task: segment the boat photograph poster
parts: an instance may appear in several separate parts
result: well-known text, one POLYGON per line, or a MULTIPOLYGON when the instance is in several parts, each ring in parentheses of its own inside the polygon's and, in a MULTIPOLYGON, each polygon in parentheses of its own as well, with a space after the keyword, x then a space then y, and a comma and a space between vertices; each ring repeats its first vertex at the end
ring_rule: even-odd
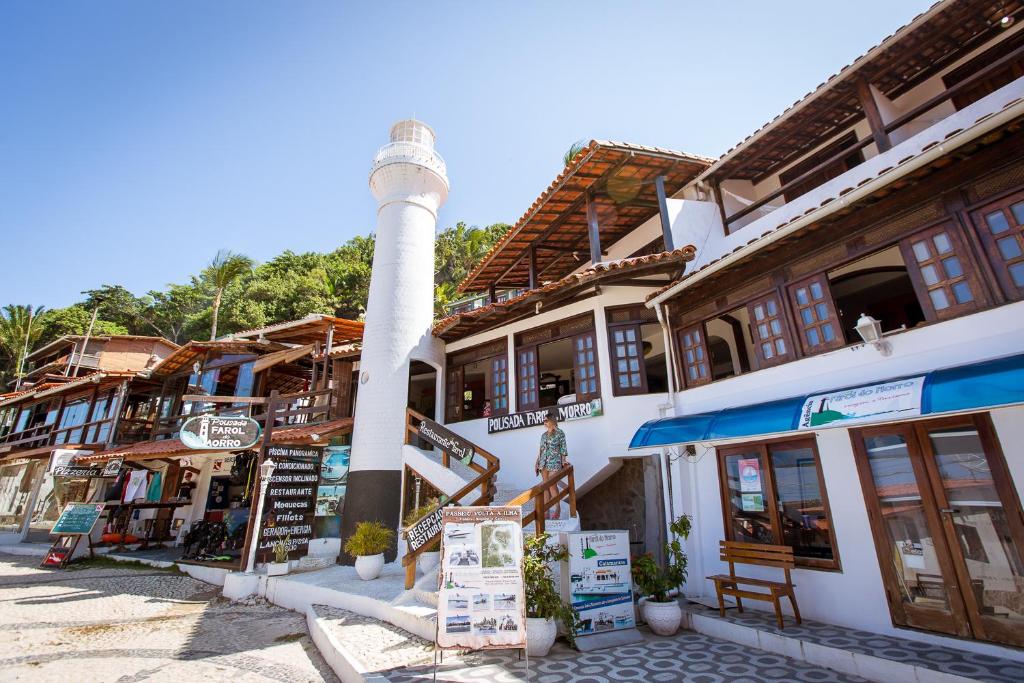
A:
POLYGON ((587 532, 562 532, 560 542, 568 548, 569 556, 561 571, 562 595, 580 613, 580 625, 576 636, 636 627, 632 594, 629 534, 625 531, 591 531, 587 532))
POLYGON ((438 603, 438 629, 437 644, 439 648, 486 649, 511 649, 525 647, 525 593, 522 570, 523 546, 520 507, 447 507, 440 510, 442 530, 441 558, 442 580, 438 603))

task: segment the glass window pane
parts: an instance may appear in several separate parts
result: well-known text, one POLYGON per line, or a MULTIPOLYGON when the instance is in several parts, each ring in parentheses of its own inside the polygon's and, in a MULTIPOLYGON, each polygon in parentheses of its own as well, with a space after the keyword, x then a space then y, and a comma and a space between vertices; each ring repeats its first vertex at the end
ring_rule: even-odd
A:
POLYGON ((926 285, 932 286, 938 283, 940 279, 938 272, 935 266, 931 264, 922 267, 921 270, 922 277, 926 285))
MULTIPOLYGON (((994 234, 999 234, 1009 229, 1009 224, 1003 212, 1001 211, 997 211, 984 216, 990 230, 994 234)), ((1017 207, 1022 206, 1019 203, 1017 207)), ((1016 206, 1014 210, 1016 214, 1016 206)))
POLYGON ((813 452, 810 448, 770 447, 770 455, 775 483, 777 503, 779 508, 782 525, 783 544, 792 546, 796 556, 829 560, 834 558, 830 537, 830 522, 825 512, 824 501, 819 487, 818 468, 813 452))
POLYGON ((807 308, 805 309, 801 309, 801 316, 802 320, 805 325, 811 325, 814 321, 814 317, 811 309, 807 308))
POLYGON ((763 307, 760 305, 754 307, 754 312, 755 318, 759 321, 764 319, 765 316, 763 307))
POLYGON ((826 304, 820 303, 815 305, 815 310, 819 321, 823 321, 828 319, 828 310, 826 304))
POLYGON ((917 481, 904 438, 898 434, 887 434, 863 438, 881 513, 899 582, 898 587, 903 602, 949 611, 949 602, 944 580, 917 481))
POLYGON ((827 323, 822 326, 822 332, 823 336, 826 341, 834 341, 835 337, 834 331, 831 323, 827 323))
POLYGON ((807 330, 806 335, 808 342, 810 346, 815 346, 820 343, 820 339, 819 334, 817 329, 813 327, 807 330))
POLYGON ((943 289, 929 290, 929 295, 933 305, 936 310, 942 310, 949 307, 950 304, 947 295, 943 289))
POLYGON ((810 302, 809 301, 806 288, 798 288, 795 293, 798 304, 805 305, 810 302))
POLYGON ((781 334, 781 322, 777 319, 772 319, 770 323, 771 330, 773 335, 777 335, 781 334))
POLYGON ((1015 221, 1019 224, 1024 224, 1024 202, 1020 202, 1011 206, 1011 211, 1014 217, 1015 221))
POLYGON ((932 240, 939 254, 947 253, 952 250, 952 247, 948 235, 943 232, 935 235, 932 240))
POLYGON ((736 542, 775 544, 775 540, 768 506, 771 502, 771 496, 767 488, 763 460, 757 451, 746 453, 725 456, 725 473, 727 481, 728 499, 728 518, 729 528, 726 535, 736 542))
POLYGON ((931 252, 926 242, 916 242, 911 245, 916 259, 919 262, 925 261, 931 258, 931 252))
POLYGON ((786 352, 786 348, 784 340, 780 339, 776 339, 775 344, 776 350, 779 355, 784 355, 786 352))
POLYGON ((762 340, 770 339, 770 335, 766 324, 759 324, 758 329, 759 333, 762 340))
POLYGON ((942 260, 943 267, 948 278, 953 278, 960 277, 963 273, 961 265, 958 258, 954 256, 942 260))
POLYGON ((766 303, 766 308, 769 315, 773 316, 777 315, 777 309, 775 301, 773 299, 769 299, 766 303))
POLYGON ((1006 238, 999 239, 997 243, 1003 258, 1009 260, 1021 256, 1021 249, 1018 240, 1014 235, 1006 238))
POLYGON ((814 281, 810 286, 812 297, 816 300, 820 300, 823 296, 823 291, 820 283, 814 281))
POLYGON ((617 329, 614 333, 614 341, 617 342, 622 342, 624 339, 624 335, 623 331, 617 329))
POLYGON ((1024 287, 1024 262, 1020 262, 1010 266, 1009 271, 1014 284, 1020 287, 1024 287))
POLYGON ((630 380, 632 387, 641 387, 640 375, 635 373, 630 375, 630 380))
POLYGON ((973 296, 967 283, 963 281, 952 284, 952 289, 954 297, 959 304, 967 303, 973 300, 973 296))
POLYGON ((773 357, 774 353, 772 345, 769 343, 763 343, 761 349, 762 347, 762 352, 765 359, 769 359, 773 357))
POLYGON ((628 388, 629 384, 628 375, 619 375, 618 380, 618 386, 621 388, 628 388))

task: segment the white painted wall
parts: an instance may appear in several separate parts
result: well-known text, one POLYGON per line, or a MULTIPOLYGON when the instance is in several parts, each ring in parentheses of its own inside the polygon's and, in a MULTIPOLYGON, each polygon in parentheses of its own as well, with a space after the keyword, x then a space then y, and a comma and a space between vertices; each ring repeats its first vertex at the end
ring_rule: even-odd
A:
MULTIPOLYGON (((657 449, 635 452, 626 449, 639 424, 659 415, 659 406, 668 405, 668 393, 614 397, 604 307, 640 303, 651 289, 631 287, 604 287, 602 295, 530 317, 494 331, 481 333, 449 344, 446 349, 449 353, 488 342, 504 335, 509 341, 509 357, 514 369, 513 334, 587 312, 594 312, 604 416, 567 422, 560 425, 566 435, 570 462, 574 465, 577 489, 582 493, 619 467, 610 458, 635 457, 659 453, 657 449)), ((447 424, 451 430, 490 451, 501 460, 501 469, 498 476, 500 484, 525 490, 538 481, 533 469, 543 428, 541 426, 488 435, 486 418, 447 424)), ((510 385, 510 393, 515 397, 515 387, 510 385)))

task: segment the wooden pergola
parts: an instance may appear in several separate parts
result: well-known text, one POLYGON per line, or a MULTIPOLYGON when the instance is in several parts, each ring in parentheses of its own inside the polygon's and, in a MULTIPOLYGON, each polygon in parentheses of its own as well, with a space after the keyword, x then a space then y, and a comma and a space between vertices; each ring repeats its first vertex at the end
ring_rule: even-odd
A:
POLYGON ((663 219, 663 242, 655 251, 672 251, 674 247, 666 219, 665 200, 710 165, 710 159, 671 150, 616 142, 593 140, 570 163, 458 287, 460 292, 489 291, 493 303, 496 289, 524 288, 533 289, 545 282, 558 280, 588 262, 595 264, 603 260, 606 248, 661 211, 663 219))

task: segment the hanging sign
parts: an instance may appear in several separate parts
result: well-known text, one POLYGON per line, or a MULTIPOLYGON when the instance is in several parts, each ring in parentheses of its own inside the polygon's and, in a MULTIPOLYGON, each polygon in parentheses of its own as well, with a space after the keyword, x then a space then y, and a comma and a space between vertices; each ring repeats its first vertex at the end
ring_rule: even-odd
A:
POLYGON ((418 435, 424 440, 447 452, 452 456, 462 460, 467 463, 471 460, 475 452, 472 444, 448 429, 429 419, 424 419, 420 421, 418 435))
POLYGON ((51 535, 88 535, 105 508, 103 503, 68 503, 52 528, 51 535))
POLYGON ((67 465, 69 466, 58 466, 53 468, 52 473, 53 477, 84 478, 102 478, 110 475, 105 474, 105 468, 100 467, 78 466, 67 465))
POLYGON ((924 376, 833 392, 809 396, 805 401, 800 414, 799 429, 812 429, 828 425, 839 426, 846 424, 895 419, 920 415, 924 376))
POLYGON ((120 471, 124 461, 124 457, 117 457, 111 459, 105 463, 102 472, 101 477, 116 477, 120 471))
POLYGON ((261 525, 256 554, 257 560, 264 563, 274 559, 273 547, 279 541, 285 542, 292 559, 306 552, 312 538, 323 452, 323 447, 283 446, 272 446, 267 449, 265 459, 273 460, 276 466, 269 480, 264 507, 264 518, 261 525))
POLYGON ((260 437, 261 430, 258 422, 252 418, 241 416, 224 416, 202 415, 188 419, 183 425, 179 433, 179 438, 186 447, 195 450, 235 450, 248 448, 256 444, 260 437))
POLYGON ((588 401, 571 403, 552 407, 492 417, 488 418, 488 433, 495 433, 543 425, 550 411, 557 411, 558 421, 563 422, 596 417, 603 415, 603 408, 602 399, 598 398, 588 401))
POLYGON ((439 648, 480 649, 512 649, 526 647, 525 608, 525 592, 522 566, 523 550, 521 507, 476 507, 447 507, 441 509, 442 541, 442 583, 438 598, 438 627, 437 644, 439 648))
POLYGON ((579 612, 580 626, 575 635, 588 635, 600 632, 635 628, 635 619, 632 592, 629 534, 625 531, 562 532, 559 540, 568 548, 568 559, 561 571, 562 596, 579 612))

